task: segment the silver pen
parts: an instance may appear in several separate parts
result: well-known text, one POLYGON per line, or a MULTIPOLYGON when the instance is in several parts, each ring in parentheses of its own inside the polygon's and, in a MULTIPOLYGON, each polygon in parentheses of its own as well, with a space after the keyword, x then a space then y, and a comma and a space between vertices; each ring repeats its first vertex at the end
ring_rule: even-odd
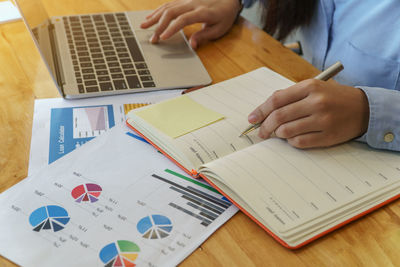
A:
MULTIPOLYGON (((322 72, 313 78, 316 79, 326 81, 333 77, 334 76, 338 73, 344 68, 340 61, 337 62, 326 69, 322 72)), ((241 133, 239 137, 246 135, 256 129, 259 128, 262 123, 262 122, 259 123, 251 125, 241 133)))

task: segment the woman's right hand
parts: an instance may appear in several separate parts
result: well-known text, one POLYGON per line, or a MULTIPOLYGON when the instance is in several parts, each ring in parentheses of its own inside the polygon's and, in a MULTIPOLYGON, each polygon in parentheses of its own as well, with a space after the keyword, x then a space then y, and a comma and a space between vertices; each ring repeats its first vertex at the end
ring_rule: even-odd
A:
POLYGON ((202 29, 196 32, 190 37, 189 42, 192 47, 196 48, 201 44, 209 40, 217 39, 225 34, 231 28, 240 9, 240 4, 238 0, 176 0, 162 5, 147 16, 145 21, 140 26, 145 29, 157 23, 158 24, 150 41, 154 43, 167 39, 186 26, 196 23, 203 23, 202 29))

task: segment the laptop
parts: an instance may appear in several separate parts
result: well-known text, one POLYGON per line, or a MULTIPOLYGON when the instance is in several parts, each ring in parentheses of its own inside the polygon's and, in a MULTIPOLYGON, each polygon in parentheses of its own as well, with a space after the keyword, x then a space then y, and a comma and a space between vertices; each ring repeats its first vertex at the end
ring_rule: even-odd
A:
POLYGON ((154 31, 154 27, 144 30, 139 26, 151 11, 134 11, 49 17, 40 0, 16 0, 17 4, 26 25, 62 96, 69 99, 138 92, 144 92, 158 90, 184 88, 211 84, 211 79, 199 58, 189 45, 182 31, 178 32, 171 38, 158 44, 151 44, 149 40, 154 31))

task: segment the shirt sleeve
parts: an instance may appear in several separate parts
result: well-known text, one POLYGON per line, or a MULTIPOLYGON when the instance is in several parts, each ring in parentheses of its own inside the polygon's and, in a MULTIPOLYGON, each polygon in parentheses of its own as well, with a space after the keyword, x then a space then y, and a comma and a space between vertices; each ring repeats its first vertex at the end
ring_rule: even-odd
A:
POLYGON ((355 140, 365 142, 373 148, 400 151, 400 91, 374 87, 363 87, 359 87, 366 95, 369 102, 369 109, 370 113, 369 118, 369 124, 367 132, 362 136, 355 140))

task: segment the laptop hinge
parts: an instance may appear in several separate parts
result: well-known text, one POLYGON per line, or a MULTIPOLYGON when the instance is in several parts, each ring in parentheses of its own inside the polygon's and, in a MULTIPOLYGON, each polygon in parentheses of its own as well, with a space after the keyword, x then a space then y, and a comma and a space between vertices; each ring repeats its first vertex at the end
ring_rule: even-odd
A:
POLYGON ((60 52, 59 48, 56 42, 56 36, 55 27, 51 22, 48 28, 49 32, 49 36, 51 48, 52 56, 53 59, 56 78, 57 83, 61 90, 63 94, 63 96, 65 96, 63 88, 63 86, 65 83, 65 79, 61 63, 60 52))

